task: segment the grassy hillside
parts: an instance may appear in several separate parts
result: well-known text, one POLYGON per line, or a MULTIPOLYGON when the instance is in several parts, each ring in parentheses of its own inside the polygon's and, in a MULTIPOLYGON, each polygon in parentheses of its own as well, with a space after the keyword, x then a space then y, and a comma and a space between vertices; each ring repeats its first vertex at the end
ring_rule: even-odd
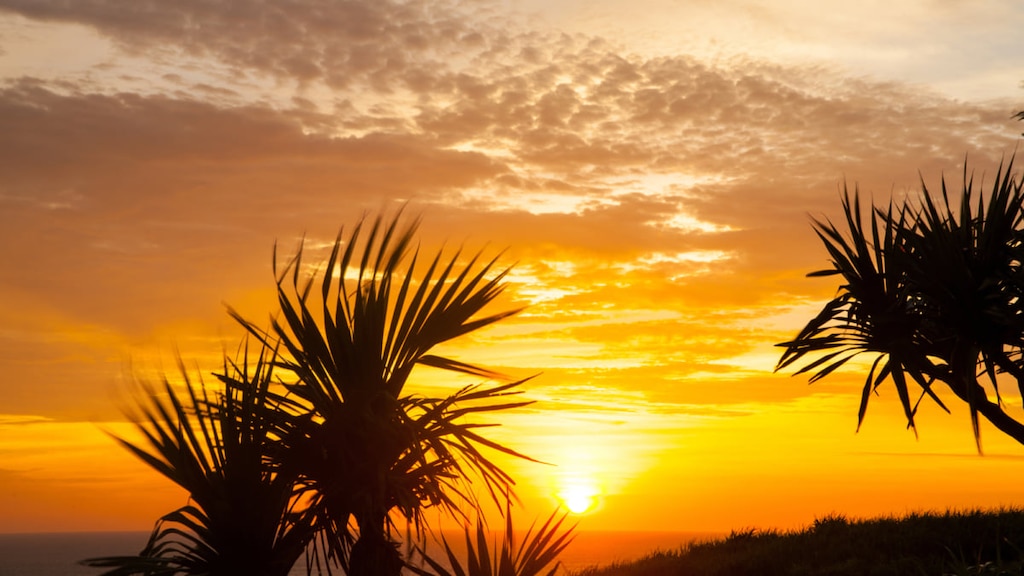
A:
POLYGON ((913 514, 905 517, 851 521, 841 516, 823 517, 802 532, 752 531, 735 532, 721 540, 695 543, 675 551, 657 552, 637 561, 576 571, 573 576, 812 576, 933 576, 979 574, 994 575, 1024 575, 1024 508, 995 511, 949 512, 943 514, 913 514))

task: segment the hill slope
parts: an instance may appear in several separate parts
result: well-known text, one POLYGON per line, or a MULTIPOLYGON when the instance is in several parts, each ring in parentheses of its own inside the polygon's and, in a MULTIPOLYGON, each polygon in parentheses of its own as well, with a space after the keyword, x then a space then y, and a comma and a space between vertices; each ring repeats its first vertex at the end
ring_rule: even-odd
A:
POLYGON ((797 532, 758 531, 752 530, 736 532, 721 540, 695 543, 675 551, 657 552, 633 562, 576 571, 573 576, 927 576, 982 574, 997 576, 1024 574, 1024 509, 1007 509, 996 511, 947 512, 943 514, 912 514, 905 517, 851 521, 842 516, 832 516, 816 520, 812 526, 797 532))

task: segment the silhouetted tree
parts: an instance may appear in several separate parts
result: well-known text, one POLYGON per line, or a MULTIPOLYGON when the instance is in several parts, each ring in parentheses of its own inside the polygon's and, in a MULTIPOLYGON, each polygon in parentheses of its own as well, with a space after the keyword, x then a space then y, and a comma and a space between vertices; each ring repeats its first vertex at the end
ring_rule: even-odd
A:
POLYGON ((262 349, 252 364, 246 347, 238 363, 225 360, 223 373, 216 375, 221 385, 212 398, 202 380, 193 381, 182 364, 181 373, 186 383, 184 400, 166 379, 160 391, 148 388, 137 401, 136 426, 146 440, 141 444, 117 437, 118 442, 158 472, 188 492, 190 503, 160 518, 144 550, 137 556, 99 558, 84 562, 90 566, 111 568, 106 576, 204 574, 212 576, 286 576, 311 543, 314 533, 312 512, 302 504, 302 490, 293 477, 273 466, 266 457, 281 435, 283 410, 271 393, 275 356, 272 349, 262 349))
POLYGON ((843 205, 845 232, 830 221, 814 221, 814 228, 830 255, 832 267, 809 276, 840 275, 842 282, 837 293, 793 340, 778 345, 785 348, 776 369, 783 369, 809 356, 797 373, 811 373, 812 383, 828 375, 851 359, 865 354, 874 359, 864 383, 858 415, 858 427, 862 423, 870 397, 886 379, 893 381, 910 428, 921 399, 926 395, 948 411, 933 387, 939 382, 969 406, 974 436, 981 451, 979 415, 1019 442, 1024 443, 1024 425, 1004 410, 997 375, 1008 374, 1024 395, 1024 250, 1022 177, 1013 176, 1013 159, 998 168, 989 196, 980 195, 965 168, 960 199, 951 198, 943 178, 940 198, 935 198, 924 185, 921 206, 903 205, 871 206, 866 225, 857 193, 844 190, 843 205), (912 398, 911 385, 919 387, 920 397, 912 398))
MULTIPOLYGON (((147 389, 138 400, 137 426, 147 442, 141 444, 118 438, 124 447, 189 493, 190 503, 160 519, 145 549, 137 556, 87 560, 90 566, 111 568, 108 576, 200 574, 215 576, 244 574, 274 576, 287 574, 304 551, 311 552, 307 569, 340 567, 349 576, 398 576, 407 563, 399 551, 394 521, 400 517, 424 537, 424 508, 435 507, 466 522, 469 513, 482 514, 476 490, 482 486, 496 503, 512 497, 513 479, 487 457, 486 449, 526 457, 479 434, 486 424, 473 417, 530 404, 514 398, 523 380, 465 386, 442 398, 408 394, 403 390, 415 366, 423 365, 490 379, 499 375, 479 367, 429 352, 438 345, 506 318, 519 310, 479 315, 501 293, 507 269, 495 270, 495 261, 436 253, 421 272, 413 240, 419 221, 399 227, 401 213, 389 222, 375 218, 363 243, 364 221, 346 236, 341 232, 321 273, 302 273, 302 249, 280 269, 274 264, 280 310, 266 330, 228 310, 262 346, 256 361, 250 365, 247 346, 239 363, 226 361, 218 392, 211 397, 202 382, 194 383, 184 369, 186 400, 166 380, 161 391, 147 389)), ((556 530, 545 527, 538 539, 547 543, 556 530)))
POLYGON ((280 270, 275 263, 280 314, 267 332, 233 312, 237 319, 269 347, 281 345, 280 367, 295 377, 284 386, 299 409, 291 412, 292 423, 279 464, 311 489, 311 506, 330 550, 349 576, 398 576, 404 564, 395 535, 394 513, 419 529, 424 521, 423 508, 439 505, 453 515, 478 506, 467 480, 480 478, 495 498, 509 494, 513 481, 480 450, 485 447, 519 457, 519 453, 480 436, 472 415, 527 405, 509 398, 523 381, 464 387, 448 397, 434 398, 403 393, 414 366, 421 365, 488 378, 497 375, 479 367, 430 353, 436 346, 517 313, 514 309, 480 317, 479 313, 501 293, 506 270, 494 270, 495 260, 480 263, 480 253, 464 261, 458 252, 449 257, 437 252, 420 275, 418 251, 411 246, 419 220, 400 229, 398 216, 388 223, 378 216, 370 225, 366 240, 362 242, 363 223, 336 239, 324 270, 318 274, 302 274, 302 249, 280 270))

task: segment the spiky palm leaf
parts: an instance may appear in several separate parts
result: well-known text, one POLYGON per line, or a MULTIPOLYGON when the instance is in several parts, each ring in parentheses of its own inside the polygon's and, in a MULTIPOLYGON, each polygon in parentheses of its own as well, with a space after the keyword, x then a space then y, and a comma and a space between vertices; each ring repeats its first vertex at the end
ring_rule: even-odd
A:
POLYGON ((308 407, 310 416, 298 419, 294 436, 285 439, 301 473, 316 489, 319 520, 336 534, 337 554, 350 574, 395 572, 397 555, 391 540, 390 514, 395 510, 418 527, 424 506, 440 505, 458 511, 451 497, 470 493, 460 486, 469 471, 476 474, 493 494, 509 492, 512 481, 478 449, 484 447, 520 457, 515 451, 481 437, 468 417, 527 404, 505 398, 518 392, 520 382, 464 389, 447 398, 433 399, 402 395, 408 378, 417 364, 478 376, 494 377, 492 372, 464 362, 430 353, 436 346, 517 313, 515 309, 480 317, 481 311, 501 293, 507 269, 495 270, 496 259, 482 261, 479 253, 463 262, 460 252, 448 257, 439 251, 420 273, 418 250, 411 248, 418 220, 400 229, 400 214, 388 223, 377 216, 363 241, 364 222, 337 237, 322 274, 302 275, 302 249, 280 269, 274 263, 281 317, 265 332, 232 311, 235 318, 269 346, 278 342, 287 353, 279 364, 297 377, 288 392, 308 407), (350 547, 352 520, 358 528, 358 539, 350 547))
POLYGON ((254 364, 249 364, 247 349, 240 364, 225 359, 224 372, 218 375, 222 388, 212 399, 201 379, 193 382, 184 366, 179 363, 185 382, 185 400, 166 379, 160 391, 147 387, 145 397, 139 399, 138 429, 146 440, 143 444, 116 437, 119 443, 158 472, 190 493, 190 503, 160 518, 144 550, 138 556, 101 558, 85 561, 89 566, 110 568, 107 576, 201 574, 226 576, 238 574, 285 576, 307 548, 314 534, 312 513, 299 505, 300 497, 293 478, 271 468, 266 457, 281 425, 281 409, 272 398, 274 352, 263 348, 254 364))

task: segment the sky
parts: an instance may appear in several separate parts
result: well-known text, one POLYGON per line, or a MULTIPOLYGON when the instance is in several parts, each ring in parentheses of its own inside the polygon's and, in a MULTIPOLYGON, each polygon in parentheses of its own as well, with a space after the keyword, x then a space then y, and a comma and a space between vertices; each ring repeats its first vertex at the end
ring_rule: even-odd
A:
MULTIPOLYGON (((864 370, 855 366, 811 386, 804 377, 774 372, 780 349, 836 291, 835 279, 804 276, 829 264, 810 221, 838 216, 843 182, 879 203, 910 198, 969 167, 982 179, 1020 146, 1024 124, 1011 118, 1024 107, 1024 6, 1015 1, 916 0, 851 2, 611 0, 293 0, 282 2, 82 0, 0 0, 0 532, 144 530, 187 497, 118 447, 108 434, 132 434, 122 412, 135 382, 175 373, 178 354, 194 372, 208 374, 243 336, 226 305, 257 321, 274 313, 272 252, 290 253, 305 238, 309 259, 364 214, 421 214, 424 250, 482 250, 513 267, 497 309, 525 306, 524 312, 444 348, 445 353, 529 380, 523 395, 536 403, 502 417, 492 436, 548 464, 504 463, 517 481, 525 518, 543 517, 562 502, 578 509, 581 530, 722 531, 751 527, 792 529, 834 512, 856 517, 1023 504, 1024 448, 983 427, 984 457, 977 455, 967 413, 951 400, 950 416, 932 404, 921 409, 917 436, 906 428, 894 390, 884 386, 857 433, 857 409, 864 370)), ((453 390, 467 382, 423 367, 413 385, 453 390)))

